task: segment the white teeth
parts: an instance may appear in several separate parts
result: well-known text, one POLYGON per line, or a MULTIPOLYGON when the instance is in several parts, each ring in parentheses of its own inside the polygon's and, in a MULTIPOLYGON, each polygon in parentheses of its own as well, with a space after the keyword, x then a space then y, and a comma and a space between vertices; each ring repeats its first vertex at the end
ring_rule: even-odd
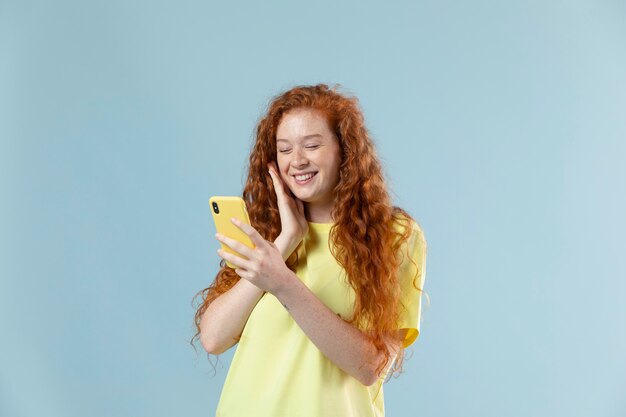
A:
POLYGON ((313 177, 315 175, 312 173, 308 173, 310 174, 298 175, 294 177, 299 181, 304 181, 309 179, 313 177))

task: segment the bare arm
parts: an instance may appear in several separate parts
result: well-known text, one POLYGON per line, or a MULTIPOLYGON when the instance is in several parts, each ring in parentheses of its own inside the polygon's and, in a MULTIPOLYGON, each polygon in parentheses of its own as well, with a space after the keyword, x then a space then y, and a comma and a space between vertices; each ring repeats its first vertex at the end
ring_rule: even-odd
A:
MULTIPOLYGON (((379 377, 374 370, 383 359, 366 335, 357 328, 339 317, 330 309, 299 279, 292 279, 289 285, 276 292, 276 296, 289 312, 300 327, 323 354, 340 368, 357 379, 366 386, 372 385, 379 377)), ((399 351, 400 343, 389 346, 394 355, 399 351)), ((398 340, 402 340, 406 330, 399 330, 397 334, 398 340)), ((387 366, 391 365, 390 361, 387 366)))
MULTIPOLYGON (((241 279, 237 284, 214 300, 207 308, 202 317, 200 325, 200 341, 206 351, 213 354, 221 354, 237 343, 249 316, 257 303, 265 292, 245 279, 241 279)), ((281 234, 274 242, 285 260, 291 255, 297 245, 281 234)))
MULTIPOLYGON (((274 166, 270 171, 277 194, 281 219, 282 232, 273 244, 266 241, 250 225, 241 225, 236 220, 232 221, 252 238, 256 245, 255 251, 227 238, 219 240, 246 256, 248 260, 226 253, 220 254, 223 258, 238 266, 238 274, 243 278, 232 288, 210 304, 201 321, 201 342, 208 352, 217 354, 222 353, 238 341, 249 315, 265 290, 275 295, 290 312, 294 319, 320 351, 341 369, 353 376, 365 385, 372 385, 379 378, 375 371, 382 358, 365 334, 336 315, 317 298, 296 275, 285 266, 284 261, 293 251, 308 229, 302 201, 289 197, 286 193, 274 166), (290 240, 284 236, 300 236, 290 240)), ((389 347, 392 352, 398 352, 403 329, 397 332, 398 342, 389 347)))
MULTIPOLYGON (((382 356, 364 332, 339 317, 320 300, 285 264, 278 245, 267 241, 251 226, 234 219, 233 223, 248 235, 255 245, 253 249, 227 237, 220 237, 219 240, 243 255, 246 259, 224 251, 219 251, 222 257, 236 266, 237 273, 255 286, 272 294, 281 302, 308 337, 329 360, 365 385, 372 385, 380 376, 375 372, 382 360, 382 356)), ((394 339, 388 347, 394 356, 399 350, 404 330, 398 330, 393 333, 394 339)))

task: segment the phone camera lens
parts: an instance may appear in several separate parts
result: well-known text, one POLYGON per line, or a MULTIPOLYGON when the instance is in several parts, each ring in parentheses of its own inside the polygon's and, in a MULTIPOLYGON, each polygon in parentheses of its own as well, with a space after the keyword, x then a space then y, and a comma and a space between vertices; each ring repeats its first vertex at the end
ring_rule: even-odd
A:
POLYGON ((219 208, 216 202, 213 202, 212 204, 214 212, 217 214, 219 214, 219 208))

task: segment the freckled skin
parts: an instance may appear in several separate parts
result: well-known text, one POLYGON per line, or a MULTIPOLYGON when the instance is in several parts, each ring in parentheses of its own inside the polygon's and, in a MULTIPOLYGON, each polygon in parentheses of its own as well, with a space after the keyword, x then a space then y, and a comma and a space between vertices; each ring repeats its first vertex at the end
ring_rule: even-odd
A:
MULTIPOLYGON (((256 243, 254 249, 226 237, 220 239, 248 259, 221 251, 219 255, 237 266, 236 273, 243 278, 232 288, 209 305, 203 318, 203 345, 208 352, 220 353, 232 345, 241 332, 250 313, 265 291, 272 293, 284 307, 307 336, 330 361, 365 385, 370 386, 380 378, 375 366, 385 359, 367 335, 329 308, 285 265, 285 261, 302 239, 308 228, 307 221, 318 223, 332 223, 331 214, 335 199, 334 190, 339 180, 339 168, 341 161, 341 149, 337 138, 322 115, 309 109, 299 109, 286 113, 277 128, 277 166, 268 165, 276 193, 280 211, 282 232, 273 243, 264 240, 252 226, 236 223, 256 243), (315 176, 305 184, 297 184, 294 174, 316 172, 315 176), (212 325, 216 321, 219 325, 212 325)), ((399 350, 405 330, 401 330, 389 348, 393 355, 399 350)))
POLYGON ((330 128, 326 119, 321 113, 310 109, 298 109, 286 113, 277 127, 277 162, 281 177, 295 197, 303 201, 310 221, 322 223, 331 222, 331 213, 335 198, 334 189, 339 180, 339 167, 341 163, 341 149, 337 138, 330 128), (294 174, 316 172, 315 176, 307 184, 297 184, 294 174))

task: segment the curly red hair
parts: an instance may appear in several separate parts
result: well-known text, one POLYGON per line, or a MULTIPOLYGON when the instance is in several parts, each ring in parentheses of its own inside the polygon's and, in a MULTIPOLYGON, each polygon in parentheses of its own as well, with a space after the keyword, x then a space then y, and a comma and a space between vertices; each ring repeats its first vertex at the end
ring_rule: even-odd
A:
MULTIPOLYGON (((395 340, 400 309, 400 286, 397 272, 402 259, 401 248, 411 236, 413 219, 407 212, 391 204, 382 170, 356 97, 349 97, 337 92, 337 87, 330 89, 325 83, 313 86, 297 86, 277 96, 270 102, 267 112, 257 125, 255 144, 250 155, 248 176, 243 195, 252 225, 267 240, 274 241, 279 234, 281 225, 276 196, 266 164, 277 160, 276 132, 283 115, 292 110, 304 108, 314 109, 324 115, 339 141, 342 152, 339 181, 335 189, 336 198, 332 216, 334 222, 330 235, 332 255, 346 272, 349 283, 355 292, 354 315, 348 322, 363 330, 385 359, 377 367, 378 374, 388 365, 393 355, 387 344, 395 340)), ((220 270, 211 286, 199 292, 203 300, 195 314, 196 333, 191 342, 199 336, 201 317, 211 302, 236 284, 240 277, 222 261, 220 270)), ((402 347, 396 358, 392 372, 401 371, 405 351, 402 347)), ((293 271, 298 264, 298 249, 287 259, 287 264, 293 271)), ((418 269, 413 285, 421 291, 416 284, 420 272, 418 269)))

